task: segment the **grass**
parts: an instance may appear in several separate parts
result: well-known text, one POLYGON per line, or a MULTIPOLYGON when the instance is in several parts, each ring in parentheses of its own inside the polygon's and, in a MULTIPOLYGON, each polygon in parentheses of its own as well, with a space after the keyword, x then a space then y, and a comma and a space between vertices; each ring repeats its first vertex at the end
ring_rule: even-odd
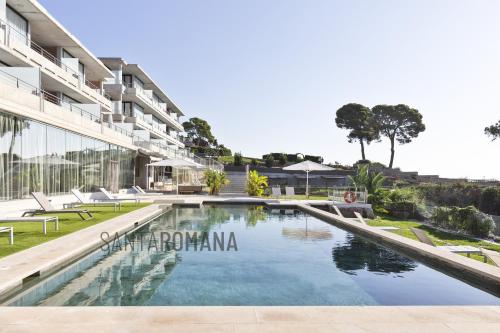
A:
POLYGON ((286 200, 328 200, 328 196, 310 195, 308 199, 306 195, 296 195, 291 197, 287 196, 283 196, 279 199, 286 200))
POLYGON ((86 208, 93 214, 94 218, 86 221, 81 220, 79 216, 75 214, 44 214, 50 216, 59 216, 59 231, 54 230, 54 222, 47 222, 47 235, 42 234, 42 222, 32 222, 0 223, 0 226, 14 226, 14 245, 8 245, 8 233, 0 233, 0 258, 49 241, 74 232, 97 224, 116 217, 144 207, 150 205, 150 203, 141 203, 137 205, 133 203, 122 203, 121 210, 114 212, 113 207, 91 206, 83 206, 80 208, 86 208))
MULTIPOLYGON (((259 158, 243 157, 242 158, 242 164, 251 164, 253 159, 255 159, 258 165, 264 165, 264 161, 263 160, 259 158)), ((219 156, 218 159, 218 161, 224 164, 234 164, 234 156, 219 156)))
MULTIPOLYGON (((454 234, 438 230, 418 222, 414 221, 406 221, 384 216, 385 217, 378 217, 373 220, 368 220, 367 223, 372 226, 392 226, 400 229, 392 232, 411 239, 418 240, 417 238, 410 229, 411 227, 418 228, 425 231, 427 235, 437 246, 450 244, 453 245, 465 245, 483 248, 495 251, 500 252, 500 244, 495 244, 488 242, 454 234)), ((471 254, 471 258, 476 260, 483 261, 483 256, 479 255, 471 254)), ((489 258, 488 263, 493 264, 489 258)))

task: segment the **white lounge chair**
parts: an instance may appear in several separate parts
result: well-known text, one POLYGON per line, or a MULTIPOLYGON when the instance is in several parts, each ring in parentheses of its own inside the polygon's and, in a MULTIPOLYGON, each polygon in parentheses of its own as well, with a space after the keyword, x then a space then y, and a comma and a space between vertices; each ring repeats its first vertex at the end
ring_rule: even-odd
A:
MULTIPOLYGON (((399 230, 399 228, 390 226, 371 226, 373 227, 382 230, 390 231, 393 230, 399 230)), ((359 222, 360 222, 365 225, 368 225, 365 221, 363 217, 362 217, 360 213, 356 212, 354 212, 354 214, 359 222)))
POLYGON ((336 205, 332 205, 332 206, 338 216, 339 215, 340 217, 344 217, 344 216, 340 210, 336 205))
POLYGON ((285 196, 288 197, 293 197, 295 196, 295 192, 294 187, 286 186, 285 189, 285 196))
POLYGON ((14 244, 14 236, 13 232, 14 228, 11 226, 7 227, 0 227, 0 233, 3 232, 9 232, 9 244, 12 245, 14 244))
POLYGON ((86 198, 85 197, 81 191, 77 189, 71 189, 72 194, 77 198, 78 202, 69 203, 63 204, 64 209, 65 208, 70 208, 77 207, 81 205, 105 206, 112 206, 114 209, 114 211, 122 209, 121 208, 121 202, 114 200, 116 201, 108 200, 100 201, 99 199, 93 200, 93 201, 86 198))
POLYGON ((1 217, 0 219, 0 223, 9 222, 41 222, 42 224, 42 228, 43 234, 47 234, 47 222, 54 222, 55 226, 55 230, 59 230, 59 221, 57 216, 38 216, 36 217, 1 217))
POLYGON ((152 193, 144 191, 140 186, 136 185, 135 184, 132 188, 137 194, 138 195, 144 196, 149 195, 158 195, 158 193, 152 193))
POLYGON ((272 196, 277 198, 281 197, 282 194, 281 189, 280 187, 272 187, 272 196))
POLYGON ((105 198, 103 201, 105 200, 114 201, 133 201, 137 204, 140 203, 140 200, 141 199, 128 196, 116 195, 114 195, 109 192, 104 188, 99 188, 100 192, 104 194, 105 198))
POLYGON ((463 245, 452 245, 436 246, 433 241, 429 238, 423 230, 411 227, 410 229, 415 235, 419 241, 428 245, 451 252, 455 253, 459 253, 466 254, 468 258, 472 254, 476 254, 483 255, 484 261, 487 262, 487 254, 483 253, 482 249, 471 246, 463 245))
POLYGON ((31 216, 49 213, 71 213, 78 214, 82 220, 85 220, 93 218, 91 212, 86 209, 55 209, 52 205, 48 199, 43 193, 39 192, 32 192, 31 194, 38 203, 40 205, 41 209, 28 210, 24 212, 22 216, 31 216), (88 216, 86 219, 84 215, 88 216))

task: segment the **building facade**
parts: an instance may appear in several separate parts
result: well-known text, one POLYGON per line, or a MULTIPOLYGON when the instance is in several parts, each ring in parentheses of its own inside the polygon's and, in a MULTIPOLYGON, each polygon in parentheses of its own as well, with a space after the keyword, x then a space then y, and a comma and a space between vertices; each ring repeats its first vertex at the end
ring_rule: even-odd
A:
POLYGON ((104 63, 94 55, 56 20, 36 0, 0 0, 0 200, 20 199, 29 197, 31 192, 38 191, 51 195, 68 193, 72 188, 80 188, 84 191, 94 191, 99 187, 105 187, 112 191, 133 186, 138 178, 143 180, 142 185, 148 181, 147 176, 141 177, 142 167, 153 159, 176 157, 195 159, 197 158, 183 149, 183 145, 178 139, 178 133, 183 130, 179 121, 180 111, 154 82, 136 65, 127 65, 122 59, 107 59, 104 63))
POLYGON ((135 183, 146 188, 154 179, 153 174, 146 174, 146 164, 168 158, 191 158, 185 149, 184 144, 180 141, 179 133, 184 131, 179 119, 183 114, 153 79, 138 64, 130 64, 121 58, 99 58, 113 73, 115 77, 107 80, 104 84, 105 91, 111 98, 113 105, 113 112, 105 116, 106 120, 133 134, 133 142, 138 148, 135 169, 135 183))

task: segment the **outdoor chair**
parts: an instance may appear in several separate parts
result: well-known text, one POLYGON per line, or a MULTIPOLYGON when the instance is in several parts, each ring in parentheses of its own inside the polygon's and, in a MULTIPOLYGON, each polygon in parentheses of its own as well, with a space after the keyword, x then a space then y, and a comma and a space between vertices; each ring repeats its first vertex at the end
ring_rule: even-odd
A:
POLYGON ((104 188, 99 188, 100 192, 105 196, 105 199, 103 201, 107 200, 110 201, 133 201, 137 204, 140 203, 140 200, 141 199, 128 196, 114 195, 113 195, 104 188))
POLYGON ((24 216, 26 217, 1 217, 0 219, 0 223, 9 222, 41 222, 42 224, 42 228, 43 234, 47 234, 47 222, 54 222, 55 228, 55 230, 59 230, 59 220, 57 216, 46 216, 32 217, 28 217, 24 216))
POLYGON ((136 185, 132 186, 132 189, 135 190, 136 194, 139 195, 143 196, 148 195, 158 195, 158 193, 152 193, 144 191, 145 190, 140 187, 141 186, 136 185))
POLYGON ((332 206, 335 211, 337 215, 344 218, 344 216, 340 210, 337 206, 332 204, 332 206))
MULTIPOLYGON (((390 231, 393 230, 399 230, 399 228, 390 226, 371 226, 373 227, 382 230, 390 231)), ((356 212, 354 212, 354 216, 355 215, 357 220, 363 224, 368 226, 368 225, 360 213, 356 212)))
POLYGON ((81 191, 77 189, 72 189, 71 191, 73 195, 77 198, 78 202, 69 203, 63 204, 64 208, 71 208, 76 207, 80 205, 106 206, 112 206, 114 209, 114 211, 122 209, 121 208, 121 202, 117 201, 113 201, 109 200, 101 201, 98 199, 93 200, 93 201, 86 198, 85 197, 81 191))
POLYGON ((82 220, 87 220, 93 218, 93 216, 88 210, 84 209, 55 209, 52 205, 48 199, 43 193, 39 192, 32 192, 31 194, 41 207, 41 209, 28 210, 24 212, 22 216, 32 216, 41 214, 62 213, 71 213, 78 214, 82 220), (85 218, 85 216, 86 215, 89 217, 85 218))
POLYGON ((9 244, 12 245, 14 244, 14 236, 13 232, 14 228, 11 226, 7 227, 0 227, 0 233, 3 232, 8 232, 9 234, 9 244))
POLYGON ((293 197, 295 196, 295 192, 294 187, 286 186, 285 189, 285 196, 288 197, 293 197))
POLYGON ((281 189, 280 187, 272 187, 272 196, 277 198, 281 197, 282 194, 281 189))
POLYGON ((419 241, 428 245, 454 253, 463 253, 470 257, 470 254, 478 254, 484 256, 484 262, 487 262, 487 257, 482 249, 471 246, 463 245, 452 245, 436 246, 434 243, 427 235, 424 231, 413 227, 409 228, 415 235, 419 241))

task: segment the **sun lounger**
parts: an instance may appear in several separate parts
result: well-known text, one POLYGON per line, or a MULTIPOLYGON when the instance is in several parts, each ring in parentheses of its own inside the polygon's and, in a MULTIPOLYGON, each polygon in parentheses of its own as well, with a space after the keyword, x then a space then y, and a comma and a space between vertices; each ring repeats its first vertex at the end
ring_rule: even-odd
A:
POLYGON ((158 193, 152 193, 144 191, 140 186, 136 185, 134 185, 133 187, 132 185, 132 189, 138 194, 136 195, 158 195, 158 193))
POLYGON ((340 217, 344 217, 342 213, 339 208, 335 205, 332 205, 332 206, 338 216, 339 215, 340 217))
POLYGON ((295 196, 295 192, 294 187, 292 187, 286 186, 285 189, 285 196, 288 197, 293 197, 295 196))
POLYGON ((3 232, 9 232, 9 244, 12 245, 14 244, 14 237, 13 230, 14 230, 12 226, 8 226, 10 227, 0 227, 0 233, 3 232))
POLYGON ((495 265, 500 267, 500 254, 499 252, 485 249, 482 248, 481 250, 484 256, 490 259, 495 265))
POLYGON ((128 196, 114 195, 109 192, 104 188, 99 188, 100 192, 104 194, 105 198, 103 201, 105 200, 112 201, 133 201, 137 204, 140 203, 140 199, 138 198, 130 197, 128 196))
POLYGON ((272 196, 277 198, 281 197, 282 193, 281 192, 281 188, 279 187, 272 187, 272 196))
POLYGON ((28 217, 24 216, 26 217, 4 217, 0 218, 0 223, 5 222, 41 222, 42 224, 42 228, 43 234, 47 234, 47 222, 54 222, 55 226, 55 230, 59 230, 59 221, 57 216, 44 216, 32 217, 28 217))
POLYGON ((454 245, 436 246, 434 243, 427 235, 423 230, 411 227, 410 229, 415 235, 419 241, 428 245, 451 252, 456 253, 462 253, 467 255, 467 257, 470 257, 470 254, 476 254, 483 255, 484 259, 484 262, 486 262, 488 257, 483 253, 482 249, 471 246, 463 245, 454 245))
MULTIPOLYGON (((400 228, 389 226, 371 226, 373 227, 382 230, 390 231, 393 230, 397 230, 400 228)), ((365 225, 368 225, 364 219, 359 212, 354 212, 354 214, 359 222, 360 222, 365 225)))
POLYGON ((41 209, 29 210, 25 211, 22 216, 32 216, 41 214, 62 213, 71 213, 78 214, 82 220, 87 220, 93 218, 92 214, 88 210, 84 209, 55 209, 47 198, 43 193, 39 192, 31 192, 32 195, 41 207, 41 209), (89 217, 85 218, 85 216, 86 215, 89 217))
POLYGON ((66 208, 71 208, 76 207, 82 205, 105 206, 112 206, 114 209, 114 211, 122 209, 121 208, 121 202, 117 201, 113 201, 109 200, 101 201, 99 199, 91 201, 91 200, 86 199, 84 195, 77 189, 72 189, 71 191, 73 195, 77 198, 78 202, 68 203, 64 204, 63 207, 66 208))

